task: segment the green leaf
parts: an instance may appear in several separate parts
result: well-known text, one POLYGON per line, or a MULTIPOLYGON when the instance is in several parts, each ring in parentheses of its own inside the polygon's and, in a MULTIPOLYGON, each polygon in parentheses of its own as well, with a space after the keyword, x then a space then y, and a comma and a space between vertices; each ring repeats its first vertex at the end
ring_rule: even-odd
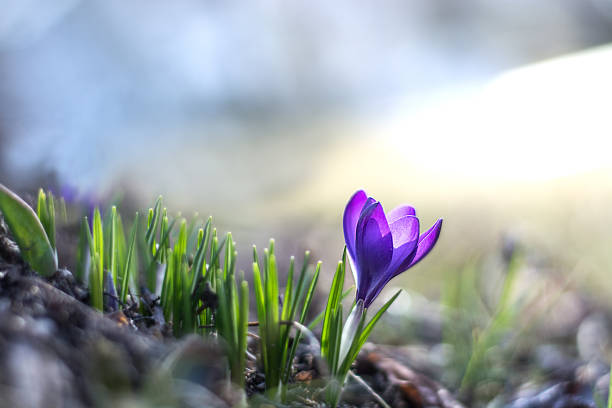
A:
MULTIPOLYGON (((306 297, 304 304, 299 321, 300 324, 303 324, 307 316, 313 297, 316 286, 320 273, 321 266, 321 262, 319 261, 316 266, 314 274, 307 292, 306 297)), ((344 298, 345 294, 341 297, 344 298)), ((350 294, 350 289, 349 292, 350 294)))
POLYGON ((295 258, 291 255, 286 285, 284 294, 283 301, 281 316, 281 320, 293 320, 292 315, 292 309, 294 305, 293 292, 293 282, 294 268, 295 258))
POLYGON ((323 323, 323 327, 321 337, 321 354, 325 357, 332 356, 330 352, 332 337, 335 333, 332 333, 332 324, 336 316, 336 311, 340 304, 340 300, 344 283, 345 269, 344 264, 341 260, 338 264, 332 283, 324 316, 323 323))
MULTIPOLYGON (((175 273, 174 271, 175 267, 175 262, 167 262, 164 277, 162 285, 161 296, 161 304, 164 312, 164 316, 166 320, 170 320, 172 314, 174 297, 173 299, 173 289, 175 282, 173 282, 175 273)), ((172 249, 168 249, 168 256, 172 259, 172 249)), ((154 260, 151 265, 155 265, 158 263, 154 260)), ((155 272, 156 271, 157 267, 154 267, 155 272)))
POLYGON ((241 301, 238 328, 238 343, 237 352, 239 360, 239 366, 237 372, 235 374, 234 382, 241 385, 244 383, 244 371, 246 364, 246 357, 247 341, 248 327, 249 305, 249 286, 247 281, 243 280, 242 279, 241 284, 240 303, 241 301))
POLYGON ((91 303, 92 306, 100 311, 103 311, 104 263, 103 256, 104 258, 104 235, 101 216, 98 208, 95 208, 93 222, 93 233, 87 235, 90 246, 90 255, 91 257, 89 277, 89 284, 91 303))
MULTIPOLYGON (((163 265, 160 261, 164 252, 160 250, 155 252, 153 257, 150 258, 148 266, 146 270, 146 285, 153 293, 157 293, 157 276, 158 266, 163 265)), ((174 218, 164 233, 161 238, 160 244, 160 248, 165 247, 169 241, 169 237, 171 232, 172 231, 176 221, 174 218)), ((165 256, 168 260, 171 256, 169 248, 167 251, 168 252, 165 256)), ((172 262, 167 262, 168 264, 172 262)))
POLYGON ((56 219, 55 221, 56 216, 55 209, 54 198, 53 194, 49 191, 47 201, 48 223, 49 225, 47 231, 47 235, 50 243, 55 252, 57 251, 56 246, 56 219))
POLYGON ((46 195, 41 187, 38 192, 37 201, 36 213, 41 223, 47 232, 47 229, 45 225, 47 221, 47 213, 48 209, 46 201, 46 195))
POLYGON ((117 284, 118 260, 119 255, 117 237, 117 211, 116 206, 112 206, 111 211, 110 223, 109 242, 109 264, 106 266, 109 267, 113 282, 113 284, 116 288, 117 284))
POLYGON ((99 209, 95 208, 94 212, 92 236, 93 240, 93 247, 95 254, 99 255, 98 266, 99 266, 98 271, 100 274, 100 280, 102 283, 103 279, 104 253, 104 233, 101 215, 99 209))
MULTIPOLYGON (((293 317, 292 312, 294 300, 297 296, 294 296, 293 287, 293 282, 294 266, 295 260, 293 256, 291 256, 287 280, 285 289, 281 313, 281 320, 286 321, 293 321, 293 317)), ((288 343, 291 326, 289 325, 280 325, 280 351, 282 356, 281 361, 284 368, 284 362, 287 356, 288 348, 288 343)))
MULTIPOLYGON (((320 272, 321 266, 321 262, 318 262, 316 266, 314 274, 310 282, 306 295, 299 321, 299 325, 303 325, 309 311, 320 272)), ((285 364, 284 373, 284 383, 288 382, 290 377, 293 360, 302 334, 302 330, 299 330, 296 335, 291 345, 291 348, 284 363, 285 364)), ((304 263, 307 259, 306 255, 304 263)))
MULTIPOLYGON (((307 328, 310 330, 314 330, 314 329, 323 319, 325 315, 325 310, 323 310, 308 324, 307 328)), ((355 288, 356 287, 352 286, 343 292, 340 301, 343 301, 355 288)))
POLYGON ((44 276, 50 276, 54 274, 57 269, 57 258, 52 246, 42 224, 32 209, 20 198, 14 193, 0 183, 0 209, 9 228, 16 242, 19 247, 23 258, 35 271, 44 276))
POLYGON ((210 245, 211 237, 211 233, 212 217, 209 217, 203 229, 200 229, 198 237, 198 248, 192 266, 194 277, 191 292, 193 297, 197 299, 198 297, 196 292, 202 281, 206 280, 206 254, 210 245))
POLYGON ((187 260, 185 256, 183 256, 180 261, 181 285, 180 292, 180 297, 181 307, 179 319, 180 325, 180 331, 181 335, 190 333, 194 331, 195 322, 193 306, 190 295, 190 282, 188 282, 188 277, 189 269, 187 260))
POLYGON ((103 311, 103 286, 101 277, 104 273, 99 270, 99 266, 102 262, 99 254, 95 253, 91 259, 90 280, 89 279, 90 298, 91 306, 99 311, 103 311))
POLYGON ((295 292, 292 301, 291 310, 289 315, 291 320, 295 319, 295 315, 297 311, 298 305, 304 298, 307 293, 307 290, 305 286, 305 280, 307 275, 307 271, 310 255, 310 251, 305 251, 303 262, 295 292))
POLYGON ((145 234, 145 239, 149 247, 153 254, 156 252, 154 245, 157 229, 158 224, 160 220, 161 211, 162 203, 162 196, 159 196, 156 201, 154 208, 149 210, 149 214, 146 233, 145 234))
MULTIPOLYGON (((382 316, 393 303, 401 293, 401 289, 396 292, 394 296, 390 299, 382 306, 368 323, 363 330, 359 338, 359 346, 355 353, 358 353, 361 348, 367 340, 371 332, 374 328, 376 324, 382 316)), ((355 354, 351 361, 351 362, 358 356, 355 354)))
POLYGON ((221 335, 227 341, 231 341, 233 336, 230 336, 231 325, 229 313, 231 308, 229 300, 227 297, 227 291, 225 285, 225 281, 223 278, 223 272, 221 269, 217 269, 216 276, 216 284, 218 300, 218 304, 215 322, 217 326, 217 329, 221 335))
POLYGON ((259 266, 257 262, 253 262, 253 272, 255 292, 256 298, 257 314, 259 322, 259 327, 261 350, 261 358, 264 368, 264 373, 269 371, 267 355, 268 355, 266 332, 267 323, 266 304, 262 279, 259 266))
MULTIPOLYGON (((94 240, 88 226, 88 222, 87 217, 84 217, 83 222, 85 235, 88 243, 90 254, 89 270, 87 277, 90 294, 90 303, 92 307, 100 311, 103 311, 103 293, 102 282, 100 277, 102 273, 99 271, 101 263, 99 255, 96 251, 94 240)), ((94 217, 95 219, 95 212, 94 217)))
POLYGON ((268 346, 272 352, 268 354, 269 365, 272 369, 266 373, 267 382, 266 387, 270 390, 278 387, 280 378, 279 366, 280 354, 278 349, 280 345, 279 309, 278 298, 279 291, 278 286, 278 278, 275 253, 273 253, 274 243, 271 241, 267 265, 267 276, 264 282, 266 305, 266 339, 268 346))
POLYGON ((138 227, 139 214, 140 213, 136 212, 135 217, 131 231, 130 236, 130 240, 129 247, 125 261, 125 265, 123 270, 124 274, 122 278, 122 284, 120 297, 122 302, 125 302, 127 295, 129 286, 130 278, 132 275, 132 269, 134 269, 134 264, 133 259, 138 227))
POLYGON ((116 230, 115 234, 116 238, 116 250, 117 252, 115 262, 116 262, 117 276, 117 284, 118 291, 119 295, 123 286, 123 278, 126 272, 125 270, 126 260, 128 248, 127 248, 125 232, 121 215, 117 211, 116 224, 116 230))
POLYGON ((255 245, 253 245, 253 262, 259 263, 259 260, 257 250, 255 245))
POLYGON ((328 341, 328 354, 327 359, 331 376, 335 378, 339 363, 338 358, 340 348, 342 331, 343 325, 342 326, 343 318, 343 309, 341 304, 339 304, 331 317, 329 338, 328 341))
POLYGON ((53 196, 50 191, 47 197, 42 188, 39 189, 36 213, 46 233, 52 248, 56 251, 55 235, 56 237, 55 216, 55 209, 53 196))

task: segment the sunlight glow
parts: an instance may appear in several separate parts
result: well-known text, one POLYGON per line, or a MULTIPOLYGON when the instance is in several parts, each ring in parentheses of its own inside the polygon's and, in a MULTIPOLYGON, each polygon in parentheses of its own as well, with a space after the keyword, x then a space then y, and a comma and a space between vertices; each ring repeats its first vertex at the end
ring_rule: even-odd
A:
POLYGON ((415 165, 442 173, 452 172, 458 176, 492 178, 506 180, 542 180, 604 168, 612 167, 611 147, 612 143, 612 46, 607 46, 510 71, 479 88, 466 92, 441 95, 436 101, 410 113, 397 112, 388 132, 393 146, 401 146, 415 165))

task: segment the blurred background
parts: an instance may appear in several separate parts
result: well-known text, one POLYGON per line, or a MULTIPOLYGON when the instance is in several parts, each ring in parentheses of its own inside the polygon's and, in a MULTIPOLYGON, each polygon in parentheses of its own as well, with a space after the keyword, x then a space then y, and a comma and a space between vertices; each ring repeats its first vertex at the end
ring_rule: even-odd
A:
POLYGON ((274 236, 280 251, 298 254, 307 247, 332 270, 343 249, 341 219, 345 202, 360 187, 382 202, 387 210, 405 202, 417 207, 424 228, 443 216, 446 222, 437 248, 425 261, 393 283, 415 289, 429 300, 441 297, 443 283, 467 265, 497 259, 503 244, 525 248, 539 265, 544 265, 602 302, 611 304, 612 226, 612 159, 610 153, 612 79, 612 0, 414 1, 365 2, 197 1, 164 2, 156 1, 4 0, 0 12, 0 182, 23 193, 42 186, 75 189, 83 199, 103 200, 118 194, 141 207, 150 205, 158 194, 163 194, 170 210, 213 215, 220 229, 233 231, 240 250, 248 255, 251 243, 261 246, 274 236))

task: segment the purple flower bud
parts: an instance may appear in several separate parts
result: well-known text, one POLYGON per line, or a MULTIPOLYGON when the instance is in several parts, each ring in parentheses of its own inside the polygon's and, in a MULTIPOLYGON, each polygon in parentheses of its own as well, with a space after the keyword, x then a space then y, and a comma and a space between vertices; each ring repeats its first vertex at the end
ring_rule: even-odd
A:
POLYGON ((385 214, 380 203, 367 195, 364 191, 358 190, 350 199, 345 209, 343 223, 345 240, 349 257, 357 288, 357 299, 363 300, 365 308, 369 306, 388 282, 394 277, 410 268, 424 258, 433 248, 439 236, 442 225, 441 218, 429 229, 420 235, 420 225, 414 208, 406 205, 400 206, 385 214))

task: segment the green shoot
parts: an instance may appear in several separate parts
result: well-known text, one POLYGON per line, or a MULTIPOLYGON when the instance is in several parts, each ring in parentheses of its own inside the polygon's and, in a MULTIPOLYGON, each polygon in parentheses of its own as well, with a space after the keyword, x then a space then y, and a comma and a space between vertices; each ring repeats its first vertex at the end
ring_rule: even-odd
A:
POLYGON ((367 308, 363 308, 363 300, 357 301, 344 324, 343 308, 341 303, 343 296, 343 288, 346 266, 346 248, 342 259, 338 265, 333 279, 323 320, 323 327, 321 337, 321 355, 328 365, 330 380, 326 390, 325 396, 328 404, 333 408, 338 405, 342 391, 352 364, 377 323, 384 313, 399 296, 401 290, 382 306, 366 325, 367 308))
MULTIPOLYGON (((310 330, 314 330, 314 328, 318 326, 318 324, 322 322, 324 318, 325 314, 325 310, 323 310, 308 324, 307 328, 310 330)), ((355 290, 355 286, 352 286, 346 290, 342 293, 341 300, 342 301, 351 293, 355 290)))
POLYGON ((96 310, 103 311, 104 264, 103 265, 104 253, 103 230, 101 217, 98 207, 94 211, 92 229, 92 233, 87 233, 90 251, 90 267, 88 276, 91 304, 96 310))
MULTIPOLYGON (((218 267, 217 261, 211 263, 215 268, 214 277, 216 292, 218 299, 214 322, 218 334, 224 341, 227 351, 232 381, 237 385, 244 386, 244 375, 246 360, 246 354, 249 306, 249 289, 243 273, 240 274, 239 282, 240 292, 238 292, 235 274, 235 262, 237 253, 234 248, 234 243, 229 232, 226 238, 225 253, 223 268, 218 267)), ((218 253, 215 243, 217 237, 213 237, 213 249, 218 253)))
POLYGON ((522 257, 514 254, 508 266, 499 301, 495 310, 487 326, 473 341, 469 360, 461 382, 461 392, 468 392, 475 386, 477 382, 485 377, 487 372, 485 359, 486 353, 489 349, 499 342, 502 337, 509 329, 512 325, 516 317, 519 310, 519 304, 513 301, 511 296, 519 269, 522 263, 522 257))
POLYGON ((274 241, 270 240, 269 248, 265 250, 261 269, 256 247, 253 251, 253 270, 259 326, 261 357, 266 378, 266 385, 269 396, 274 399, 284 399, 286 388, 291 376, 292 363, 301 334, 299 330, 293 338, 290 335, 292 326, 291 322, 304 323, 308 313, 320 271, 320 262, 312 276, 307 272, 308 268, 309 252, 305 253, 303 264, 296 282, 294 282, 295 261, 292 256, 289 266, 287 282, 285 286, 282 309, 278 307, 280 296, 276 258, 274 251, 274 241))
POLYGON ((117 274, 118 252, 117 225, 117 211, 115 206, 112 206, 111 213, 108 225, 109 237, 108 242, 108 246, 106 249, 107 258, 105 260, 106 266, 107 264, 112 278, 113 283, 116 288, 117 282, 117 274))
POLYGON ((56 243, 56 224, 55 219, 56 215, 53 194, 49 191, 47 196, 42 189, 39 189, 37 204, 37 215, 44 228, 52 248, 57 252, 56 243))
POLYGON ((36 272, 44 276, 50 276, 54 274, 57 269, 57 256, 54 248, 44 227, 34 211, 18 196, 0 183, 0 209, 9 228, 20 250, 22 257, 36 272))
MULTIPOLYGON (((137 264, 134 252, 137 235, 139 215, 137 211, 135 217, 131 230, 128 251, 125 260, 120 281, 121 281, 121 287, 120 298, 121 302, 125 303, 131 278, 137 270, 137 264)), ((122 236, 123 232, 119 235, 122 236)))

